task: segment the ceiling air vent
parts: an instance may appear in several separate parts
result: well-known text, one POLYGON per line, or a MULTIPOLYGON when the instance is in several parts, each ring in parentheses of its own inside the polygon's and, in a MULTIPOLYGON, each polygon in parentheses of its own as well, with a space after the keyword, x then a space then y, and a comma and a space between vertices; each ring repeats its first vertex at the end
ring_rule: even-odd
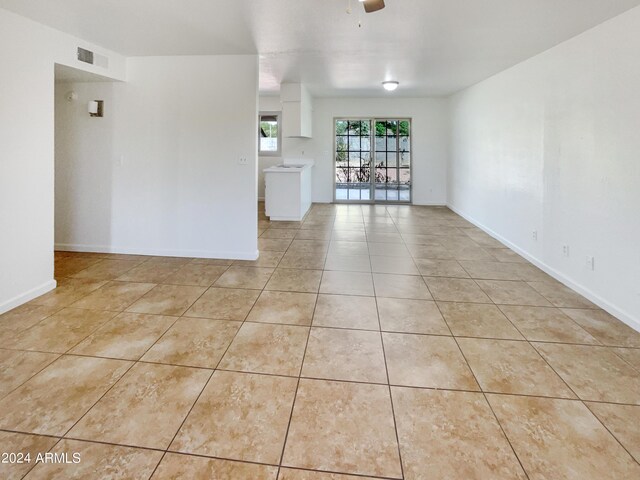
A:
POLYGON ((94 64, 94 53, 91 51, 78 47, 77 50, 77 56, 78 60, 85 63, 94 64))

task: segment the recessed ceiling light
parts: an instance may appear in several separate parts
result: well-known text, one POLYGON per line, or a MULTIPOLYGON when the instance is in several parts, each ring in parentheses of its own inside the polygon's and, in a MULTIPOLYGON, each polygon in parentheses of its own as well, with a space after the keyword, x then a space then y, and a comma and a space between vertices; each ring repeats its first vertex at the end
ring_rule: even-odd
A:
POLYGON ((399 82, 397 81, 384 81, 386 82, 382 82, 382 84, 385 90, 389 91, 393 91, 397 89, 399 85, 399 82))

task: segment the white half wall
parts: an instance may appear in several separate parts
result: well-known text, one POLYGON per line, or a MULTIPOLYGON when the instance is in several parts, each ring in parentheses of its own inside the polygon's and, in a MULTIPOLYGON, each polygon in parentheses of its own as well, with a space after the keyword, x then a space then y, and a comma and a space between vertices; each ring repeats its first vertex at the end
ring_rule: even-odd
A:
POLYGON ((56 246, 61 249, 194 257, 248 259, 257 259, 257 168, 258 60, 256 55, 221 56, 140 57, 127 59, 127 83, 58 83, 56 91, 56 246), (105 99, 105 117, 91 119, 86 110, 87 101, 105 99), (70 90, 78 95, 77 101, 68 102, 65 97, 70 90))
MULTIPOLYGON (((322 203, 333 202, 334 160, 334 117, 357 117, 369 118, 404 117, 412 119, 412 157, 413 203, 419 205, 444 205, 446 201, 446 183, 448 136, 448 104, 446 99, 434 98, 330 98, 318 97, 313 99, 313 138, 283 138, 282 155, 288 157, 299 158, 304 151, 304 157, 313 158, 316 162, 313 173, 313 201, 322 203)), ((281 162, 281 158, 271 157, 260 157, 259 196, 264 197, 264 188, 263 169, 281 162)), ((281 106, 278 97, 268 96, 260 96, 260 111, 281 111, 281 106)))
POLYGON ((55 287, 53 275, 54 203, 54 65, 58 63, 112 78, 125 79, 125 59, 119 55, 4 10, 0 8, 0 314, 55 287), (108 68, 96 67, 77 61, 76 54, 78 46, 100 53, 108 58, 108 68))
POLYGON ((638 7, 452 97, 449 181, 449 203, 457 212, 503 239, 557 277, 613 314, 640 330, 640 61, 640 11, 638 7), (587 257, 595 257, 595 271, 587 267, 587 257), (563 245, 569 245, 569 257, 563 255, 563 245), (535 230, 539 239, 532 238, 535 230))

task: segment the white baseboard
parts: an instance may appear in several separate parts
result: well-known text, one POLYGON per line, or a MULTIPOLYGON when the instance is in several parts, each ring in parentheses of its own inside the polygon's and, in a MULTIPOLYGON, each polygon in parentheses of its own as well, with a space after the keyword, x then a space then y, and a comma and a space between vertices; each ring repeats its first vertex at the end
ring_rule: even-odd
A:
POLYGON ((128 248, 97 245, 67 244, 55 244, 55 249, 60 251, 105 253, 139 255, 179 257, 219 259, 242 260, 256 260, 258 257, 258 251, 252 252, 221 251, 180 250, 162 249, 128 248))
POLYGON ((477 221, 451 204, 447 204, 446 206, 461 217, 473 224, 520 255, 545 272, 568 287, 580 294, 601 308, 625 323, 635 330, 640 332, 640 319, 636 318, 628 312, 614 305, 589 289, 548 265, 541 260, 511 242, 496 232, 477 221))
POLYGON ((24 293, 14 297, 0 304, 0 314, 4 313, 48 292, 56 288, 57 284, 56 280, 51 280, 24 293))

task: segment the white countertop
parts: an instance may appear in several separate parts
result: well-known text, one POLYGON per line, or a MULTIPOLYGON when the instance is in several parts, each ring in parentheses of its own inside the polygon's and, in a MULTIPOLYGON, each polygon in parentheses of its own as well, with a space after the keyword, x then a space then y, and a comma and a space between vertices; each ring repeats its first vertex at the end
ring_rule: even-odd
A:
POLYGON ((306 169, 313 167, 315 163, 314 160, 308 159, 283 159, 283 164, 278 165, 267 168, 263 170, 266 173, 297 173, 301 172, 306 169))

